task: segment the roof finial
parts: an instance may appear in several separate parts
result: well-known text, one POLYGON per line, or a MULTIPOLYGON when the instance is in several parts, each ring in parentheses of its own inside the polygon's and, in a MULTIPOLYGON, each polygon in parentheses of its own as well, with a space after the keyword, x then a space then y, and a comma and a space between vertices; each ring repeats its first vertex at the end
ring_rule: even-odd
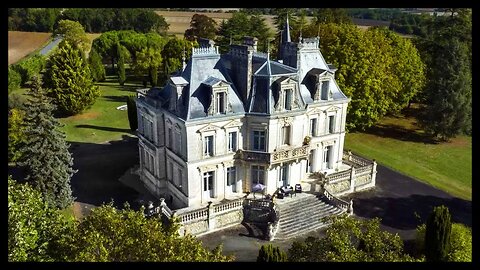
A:
POLYGON ((270 43, 267 38, 267 59, 269 59, 270 49, 270 43))
POLYGON ((232 35, 230 35, 230 45, 232 45, 232 35))
POLYGON ((185 48, 185 44, 183 44, 183 53, 182 58, 183 66, 183 70, 185 69, 186 65, 186 57, 185 48))

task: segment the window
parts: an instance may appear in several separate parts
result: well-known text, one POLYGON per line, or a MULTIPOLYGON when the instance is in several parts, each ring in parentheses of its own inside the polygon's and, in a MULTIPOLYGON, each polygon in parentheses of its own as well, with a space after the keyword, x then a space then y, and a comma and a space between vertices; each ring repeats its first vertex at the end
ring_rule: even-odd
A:
POLYGON ((321 99, 324 100, 328 100, 329 92, 329 82, 327 79, 326 81, 322 81, 321 86, 321 99))
POLYGON ((287 110, 291 110, 292 96, 292 91, 293 93, 292 89, 286 89, 284 93, 285 93, 284 104, 284 109, 287 110))
POLYGON ((229 132, 228 135, 228 151, 231 152, 236 152, 237 150, 237 132, 229 132))
POLYGON ((236 167, 234 166, 232 167, 228 167, 227 170, 227 186, 230 186, 235 185, 236 181, 236 167))
POLYGON ((264 180, 265 168, 264 166, 254 166, 256 165, 252 166, 252 183, 253 185, 258 184, 264 184, 264 180))
POLYGON ((310 119, 310 136, 315 137, 313 136, 317 136, 316 132, 317 128, 317 118, 312 118, 314 119, 310 119))
POLYGON ((152 122, 149 120, 144 118, 144 133, 145 137, 151 141, 153 140, 153 122, 152 122))
POLYGON ((289 184, 288 181, 289 166, 287 165, 283 165, 280 169, 279 181, 282 182, 282 185, 285 186, 289 184))
POLYGON ((282 143, 283 145, 287 145, 290 144, 290 126, 283 126, 282 129, 282 143))
POLYGON ((168 132, 168 147, 171 149, 173 149, 173 134, 172 129, 173 128, 169 127, 168 132))
POLYGON ((181 187, 182 179, 182 170, 179 168, 177 168, 177 182, 176 180, 175 185, 181 187))
POLYGON ((173 163, 171 162, 169 162, 169 172, 168 170, 169 174, 169 180, 173 182, 173 163))
POLYGON ((203 175, 204 186, 203 190, 206 191, 208 191, 213 190, 214 184, 214 171, 208 171, 210 172, 205 172, 203 175))
POLYGON ((332 146, 328 146, 324 148, 324 155, 323 160, 325 167, 331 169, 331 160, 332 150, 332 146))
POLYGON ((261 151, 265 151, 265 131, 253 131, 253 150, 261 151))
POLYGON ((221 114, 225 114, 226 112, 226 106, 225 99, 226 93, 224 92, 220 92, 216 94, 216 103, 217 113, 221 114))
POLYGON ((329 133, 334 133, 335 131, 335 124, 334 117, 333 115, 328 117, 329 119, 329 133))
POLYGON ((204 139, 204 156, 213 156, 214 154, 213 150, 214 142, 213 143, 214 138, 212 134, 211 136, 206 136, 204 139))
POLYGON ((181 133, 179 132, 175 132, 175 144, 174 148, 176 153, 179 154, 181 149, 181 133))

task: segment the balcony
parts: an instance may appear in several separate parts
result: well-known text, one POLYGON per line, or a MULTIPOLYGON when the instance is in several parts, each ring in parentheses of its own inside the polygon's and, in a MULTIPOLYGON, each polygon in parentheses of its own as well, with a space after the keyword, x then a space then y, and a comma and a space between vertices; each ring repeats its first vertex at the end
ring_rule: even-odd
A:
POLYGON ((260 163, 273 165, 274 164, 305 158, 307 158, 309 154, 309 145, 304 145, 304 146, 293 148, 279 150, 272 153, 255 151, 245 150, 239 150, 235 157, 246 161, 260 163))

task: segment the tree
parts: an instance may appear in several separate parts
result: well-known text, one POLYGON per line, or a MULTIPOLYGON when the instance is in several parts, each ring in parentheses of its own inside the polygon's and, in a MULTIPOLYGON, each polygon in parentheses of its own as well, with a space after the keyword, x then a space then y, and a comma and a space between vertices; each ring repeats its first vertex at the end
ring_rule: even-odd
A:
POLYGON ((164 67, 168 67, 168 70, 165 69, 167 75, 173 72, 178 70, 182 67, 183 57, 184 55, 186 62, 191 56, 193 46, 194 47, 198 47, 197 41, 189 41, 185 39, 179 39, 175 37, 167 42, 163 48, 161 53, 164 67))
POLYGON ((24 129, 22 126, 25 116, 25 112, 22 110, 17 108, 13 108, 9 110, 8 119, 8 162, 16 162, 20 157, 20 149, 22 146, 24 139, 24 129))
POLYGON ((72 45, 67 41, 62 41, 59 46, 56 53, 49 59, 46 75, 45 85, 49 88, 49 95, 57 106, 58 112, 64 115, 74 115, 80 113, 92 105, 100 94, 98 87, 94 85, 90 70, 84 58, 81 50, 72 45))
POLYGON ((31 57, 29 57, 26 59, 12 66, 12 68, 20 74, 21 78, 21 84, 22 86, 26 85, 27 81, 28 83, 32 77, 40 73, 43 69, 45 67, 46 61, 44 57, 38 54, 36 54, 31 57))
POLYGON ((72 233, 73 227, 73 220, 61 215, 59 211, 49 207, 47 203, 42 199, 42 194, 26 183, 22 184, 15 182, 9 175, 8 182, 8 261, 58 261, 65 251, 65 244, 72 233))
POLYGON ((128 118, 131 131, 136 131, 138 127, 137 109, 136 107, 135 96, 131 95, 126 97, 128 114, 128 118))
POLYGON ((57 27, 54 32, 54 35, 59 35, 63 36, 63 39, 67 41, 71 44, 73 44, 79 47, 85 52, 89 50, 90 45, 90 41, 87 36, 85 32, 84 28, 80 23, 76 21, 66 20, 60 20, 57 27))
POLYGON ((257 258, 257 262, 286 262, 287 260, 287 254, 279 249, 279 247, 275 247, 270 244, 266 244, 268 245, 262 245, 259 251, 258 257, 257 258))
MULTIPOLYGON (((472 262, 472 229, 460 223, 452 223, 451 235, 450 239, 450 250, 447 256, 447 261, 458 262, 472 262)), ((424 256, 425 252, 425 237, 426 225, 422 224, 416 228, 416 235, 415 242, 418 255, 424 256)))
POLYGON ((105 205, 95 209, 86 217, 79 224, 74 236, 75 241, 70 260, 75 261, 103 262, 110 261, 120 262, 129 261, 165 262, 176 261, 228 261, 232 259, 221 255, 221 246, 211 251, 204 248, 199 240, 190 235, 180 237, 177 231, 179 226, 163 226, 159 219, 155 218, 146 219, 142 211, 133 211, 128 206, 122 210, 117 210, 111 205, 105 205))
POLYGON ((186 40, 193 41, 198 37, 212 39, 212 41, 215 37, 217 29, 217 23, 211 18, 205 15, 199 14, 193 14, 190 24, 190 28, 186 30, 184 35, 186 40))
POLYGON ((451 216, 447 207, 442 205, 434 208, 428 219, 426 224, 425 239, 425 250, 426 260, 434 262, 443 261, 447 261, 451 243, 450 244, 451 228, 452 228, 451 221, 451 216))
POLYGON ((118 57, 117 68, 119 83, 122 87, 123 86, 126 80, 125 69, 125 53, 121 51, 126 51, 128 54, 128 50, 124 49, 126 48, 124 47, 118 43, 117 44, 117 53, 118 57))
POLYGON ((316 25, 312 23, 303 33, 304 37, 320 35, 320 49, 325 60, 338 68, 335 75, 337 83, 347 97, 352 99, 348 106, 347 125, 348 130, 363 130, 375 124, 380 118, 389 113, 395 113, 407 106, 410 100, 422 87, 425 80, 424 66, 417 51, 410 41, 402 39, 387 29, 375 28, 363 32, 354 25, 348 24, 326 24, 316 25))
POLYGON ((471 11, 467 9, 458 11, 458 16, 454 16, 442 18, 436 17, 428 28, 428 35, 424 38, 418 40, 418 44, 427 65, 427 81, 424 93, 426 106, 424 113, 421 117, 421 123, 428 133, 445 141, 461 133, 471 134, 472 124, 472 88, 471 27, 471 11))
POLYGON ((90 52, 88 60, 89 67, 91 72, 92 78, 94 82, 104 81, 106 76, 105 69, 104 64, 103 66, 102 58, 98 53, 96 49, 92 49, 90 52))
POLYGON ((45 200, 48 204, 62 209, 70 205, 73 201, 70 183, 70 178, 75 172, 72 167, 73 160, 68 150, 68 145, 65 140, 65 134, 58 129, 62 126, 53 116, 54 105, 51 104, 51 99, 46 96, 45 92, 41 87, 41 83, 40 79, 36 78, 29 92, 30 97, 25 101, 25 115, 22 125, 24 132, 24 146, 21 148, 19 164, 24 167, 27 176, 25 180, 30 183, 33 187, 41 192, 45 200))
POLYGON ((369 262, 373 261, 378 262, 409 261, 413 261, 413 259, 403 251, 403 243, 399 235, 380 230, 380 219, 377 218, 369 220, 358 220, 351 217, 334 217, 330 219, 331 225, 327 228, 325 238, 308 237, 304 242, 295 241, 288 251, 289 255, 289 261, 298 262, 318 262, 322 261, 349 262, 369 262))
POLYGON ((162 58, 161 51, 153 48, 145 48, 136 54, 136 60, 134 63, 134 69, 136 70, 137 74, 141 75, 147 73, 152 87, 157 85, 157 81, 159 69, 162 63, 162 58))
POLYGON ((346 9, 338 8, 320 8, 315 11, 315 19, 317 23, 338 23, 336 24, 343 23, 347 23, 351 24, 352 22, 351 18, 348 15, 346 9))
POLYGON ((257 15, 251 16, 241 12, 233 13, 232 18, 226 21, 222 21, 220 25, 218 38, 216 42, 219 44, 221 52, 227 52, 230 43, 243 43, 243 39, 245 36, 249 36, 258 38, 258 51, 267 51, 267 45, 271 36, 270 30, 267 26, 263 17, 257 15))
POLYGON ((15 70, 13 68, 9 67, 8 70, 8 94, 20 88, 21 80, 22 82, 20 74, 15 70))

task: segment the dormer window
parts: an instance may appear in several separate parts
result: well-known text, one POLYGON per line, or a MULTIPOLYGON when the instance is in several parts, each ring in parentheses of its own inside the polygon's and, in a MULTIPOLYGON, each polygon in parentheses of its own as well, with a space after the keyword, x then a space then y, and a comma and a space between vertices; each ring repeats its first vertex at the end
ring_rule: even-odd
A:
POLYGON ((329 80, 323 80, 325 81, 321 81, 321 99, 324 100, 329 100, 330 98, 329 91, 330 93, 329 82, 330 84, 329 80))
POLYGON ((285 89, 284 92, 284 109, 287 110, 291 110, 292 106, 292 103, 293 89, 285 89))
POLYGON ((226 112, 226 92, 222 92, 217 92, 215 95, 216 105, 215 112, 218 114, 225 114, 226 112))

